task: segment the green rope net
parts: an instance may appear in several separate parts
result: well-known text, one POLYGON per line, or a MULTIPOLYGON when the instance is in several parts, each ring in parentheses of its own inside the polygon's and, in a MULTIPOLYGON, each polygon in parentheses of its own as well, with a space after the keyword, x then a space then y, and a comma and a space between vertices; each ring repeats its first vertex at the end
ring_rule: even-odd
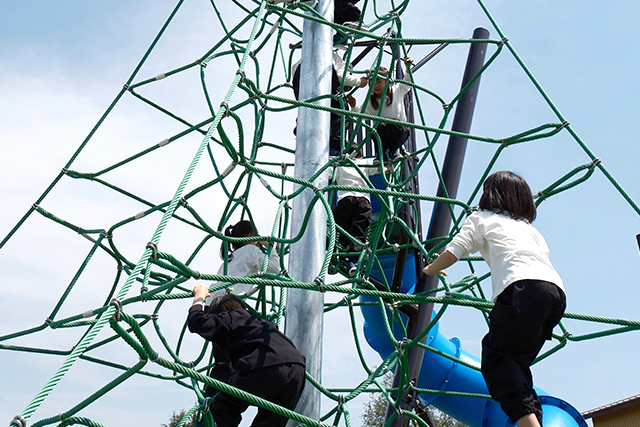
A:
MULTIPOLYGON (((309 375, 308 387, 315 386, 334 404, 322 411, 321 424, 350 426, 349 403, 361 393, 382 392, 397 406, 390 389, 381 386, 380 377, 397 367, 409 376, 403 351, 415 345, 438 352, 420 342, 421 336, 399 340, 398 350, 375 367, 369 366, 362 354, 354 307, 362 303, 359 296, 372 296, 386 318, 389 333, 403 306, 428 302, 436 304, 436 322, 450 305, 464 306, 488 313, 491 306, 482 290, 489 277, 474 272, 481 258, 468 258, 469 275, 455 282, 442 281, 435 293, 415 295, 399 293, 384 277, 376 287, 369 278, 373 268, 380 265, 378 257, 408 250, 429 261, 449 240, 448 235, 426 242, 419 221, 408 221, 404 211, 419 217, 421 203, 443 202, 452 207, 455 231, 476 200, 483 181, 505 149, 518 144, 533 144, 561 133, 569 134, 590 160, 565 171, 536 196, 538 204, 585 182, 599 169, 639 215, 640 209, 568 124, 518 56, 483 4, 479 2, 499 37, 493 40, 406 38, 401 21, 410 1, 361 0, 359 4, 367 25, 356 29, 328 22, 313 9, 313 2, 277 3, 235 0, 222 2, 210 1, 216 27, 223 36, 193 61, 153 77, 141 75, 140 70, 184 4, 180 0, 155 39, 115 99, 57 177, 0 244, 1 249, 29 218, 38 214, 56 226, 66 228, 90 246, 82 263, 43 324, 0 337, 0 350, 63 356, 65 361, 11 425, 25 425, 78 359, 112 368, 114 378, 73 407, 64 408, 54 416, 41 418, 29 425, 103 425, 81 416, 83 409, 137 374, 154 378, 165 387, 183 387, 193 390, 197 403, 180 423, 204 407, 203 387, 209 385, 313 427, 319 422, 209 378, 206 374, 213 363, 209 344, 204 343, 195 358, 180 351, 188 334, 184 326, 176 342, 170 342, 163 333, 161 309, 172 304, 186 310, 196 281, 212 282, 211 292, 240 282, 255 285, 259 290, 246 298, 254 312, 281 325, 285 317, 285 290, 293 287, 335 296, 324 312, 347 311, 362 370, 361 380, 351 387, 328 389, 309 375), (488 45, 487 60, 475 80, 490 69, 500 55, 512 55, 558 119, 553 123, 542 123, 501 139, 448 131, 450 113, 469 86, 447 99, 423 84, 416 66, 408 77, 416 120, 402 124, 412 128, 416 146, 388 165, 389 174, 382 174, 383 187, 355 188, 331 185, 317 189, 310 207, 321 204, 329 217, 327 232, 328 249, 317 282, 305 283, 290 278, 284 261, 290 246, 302 236, 289 234, 291 203, 305 188, 315 188, 311 182, 297 179, 292 174, 296 138, 271 143, 276 128, 293 128, 297 107, 322 109, 343 115, 352 130, 341 133, 343 152, 370 143, 380 151, 380 141, 375 130, 378 122, 401 123, 364 114, 359 109, 337 109, 316 105, 317 99, 296 101, 292 89, 292 67, 299 56, 304 18, 332 27, 348 47, 340 53, 355 75, 372 76, 381 64, 392 70, 389 81, 399 77, 394 73, 396 61, 414 51, 483 42, 488 45), (77 158, 98 135, 106 119, 126 100, 152 110, 174 125, 176 133, 94 172, 73 169, 77 158), (418 193, 416 181, 423 172, 443 180, 434 149, 443 145, 442 136, 458 135, 496 148, 475 189, 463 200, 418 193), (47 208, 47 197, 58 184, 72 180, 100 187, 142 207, 140 214, 122 217, 102 229, 89 229, 74 220, 61 218, 47 208), (133 187, 109 178, 120 169, 133 168, 144 175, 140 162, 175 146, 194 154, 172 198, 159 202, 144 199, 133 187), (380 205, 361 253, 347 253, 335 237, 339 231, 354 241, 358 240, 334 224, 330 207, 338 189, 368 192, 380 205), (213 247, 260 239, 266 254, 263 272, 249 277, 234 277, 196 270, 193 264, 206 265, 198 256, 213 247), (106 285, 102 305, 65 317, 58 315, 96 255, 108 257, 113 268, 102 275, 106 285), (198 83, 205 113, 180 115, 166 107, 160 90, 173 79, 188 79, 198 83), (71 328, 81 330, 80 337, 68 350, 15 345, 14 340, 48 329, 58 330, 71 328), (257 220, 272 227, 257 238, 228 238, 223 229, 241 219, 257 220), (131 367, 110 361, 104 349, 123 340, 140 361, 131 367), (149 222, 158 225, 148 242, 132 250, 127 240, 128 229, 149 222), (175 250, 162 238, 169 225, 188 230, 188 250, 175 250), (359 255, 357 276, 350 278, 340 260, 347 255, 359 255), (279 250, 281 273, 266 273, 266 255, 279 250), (426 118, 426 106, 440 106, 440 116, 426 118), (109 328, 108 338, 95 339, 99 333, 109 328), (148 369, 153 363, 161 373, 148 369), (400 231, 407 239, 397 240, 400 231)), ((553 348, 540 356, 542 360, 570 342, 639 329, 640 322, 567 313, 565 318, 601 324, 597 332, 573 336, 562 323, 553 348)), ((316 176, 337 165, 359 168, 347 154, 331 158, 316 176)), ((426 393, 447 393, 419 389, 405 381, 400 387, 426 393)), ((338 97, 343 106, 354 89, 338 97)), ((426 425, 412 412, 397 411, 426 425)), ((210 413, 204 412, 205 425, 213 425, 210 413)), ((466 362, 444 355, 470 367, 466 362)))

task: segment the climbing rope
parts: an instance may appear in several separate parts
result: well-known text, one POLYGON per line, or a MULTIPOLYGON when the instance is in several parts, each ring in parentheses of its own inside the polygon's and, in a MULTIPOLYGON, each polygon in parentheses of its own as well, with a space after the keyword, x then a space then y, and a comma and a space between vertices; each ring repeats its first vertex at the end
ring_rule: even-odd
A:
MULTIPOLYGON (((182 419, 181 426, 196 412, 203 413, 206 426, 213 425, 202 390, 207 385, 310 426, 351 425, 348 404, 363 393, 380 392, 399 409, 393 416, 409 416, 421 426, 427 425, 413 413, 401 409, 392 396, 398 390, 489 399, 489 395, 423 389, 410 382, 406 353, 417 346, 475 370, 476 366, 420 342, 430 329, 408 338, 404 323, 406 308, 432 302, 437 309, 432 327, 451 305, 487 312, 493 307, 482 288, 491 279, 474 271, 481 258, 468 257, 469 275, 453 283, 443 280, 434 292, 419 294, 401 292, 384 273, 381 259, 407 251, 426 260, 432 260, 472 210, 483 181, 506 148, 520 144, 534 144, 562 133, 570 135, 591 161, 567 170, 535 195, 536 206, 587 181, 599 169, 638 214, 640 209, 580 138, 544 92, 482 2, 478 1, 500 38, 483 40, 455 38, 427 39, 403 36, 402 18, 410 1, 393 2, 389 11, 377 0, 361 0, 359 7, 374 18, 365 27, 353 28, 327 21, 307 2, 277 3, 232 1, 236 14, 225 15, 214 0, 210 3, 225 35, 194 61, 151 77, 138 77, 145 62, 184 4, 180 0, 110 106, 56 178, 0 243, 0 250, 34 213, 91 241, 91 249, 42 325, 0 336, 0 350, 64 356, 65 361, 23 411, 9 425, 23 427, 78 359, 120 371, 117 377, 73 407, 30 425, 103 425, 81 416, 81 410, 135 375, 145 375, 166 385, 191 388, 199 402, 182 419), (169 342, 162 329, 160 310, 165 303, 187 305, 195 281, 211 282, 209 291, 224 290, 237 283, 253 284, 259 291, 245 298, 253 312, 280 325, 286 316, 284 289, 293 288, 336 295, 340 301, 325 305, 325 312, 346 311, 362 371, 362 381, 350 388, 327 388, 308 374, 308 383, 334 403, 317 421, 215 380, 205 374, 212 365, 209 345, 205 342, 195 360, 186 360, 181 352, 186 336, 186 324, 176 343, 169 342), (292 95, 292 72, 305 18, 330 27, 347 42, 343 57, 355 76, 377 77, 377 65, 389 66, 388 83, 400 81, 395 64, 415 46, 450 46, 486 43, 489 57, 476 76, 449 100, 415 81, 420 71, 411 69, 404 83, 410 86, 415 120, 409 123, 363 113, 364 109, 346 109, 346 98, 356 90, 346 88, 342 78, 338 109, 319 105, 318 101, 335 95, 297 101, 292 95), (507 137, 497 138, 448 130, 450 113, 470 86, 503 55, 512 55, 556 116, 557 122, 540 124, 507 137), (125 96, 157 112, 180 128, 176 133, 93 173, 72 169, 77 158, 125 96), (279 118, 301 106, 341 115, 350 128, 341 132, 342 155, 333 157, 307 181, 292 175, 294 142, 266 142, 269 127, 295 126, 279 118), (434 151, 443 136, 457 136, 495 147, 495 153, 466 201, 418 192, 418 176, 427 170, 444 182, 434 151), (87 181, 140 204, 144 210, 100 229, 88 229, 48 211, 45 203, 52 189, 64 179, 87 181), (110 180, 108 175, 194 135, 202 139, 171 200, 153 202, 110 180), (290 278, 284 261, 290 246, 300 240, 315 205, 326 210, 328 248, 317 281, 306 283, 290 278), (265 254, 261 273, 239 278, 192 267, 205 247, 260 241, 265 254), (376 130, 380 122, 410 127, 416 141, 402 158, 386 163, 389 170, 374 183, 347 153, 353 147, 381 153, 381 142, 376 130), (59 313, 97 253, 108 256, 115 267, 102 305, 60 319, 59 313), (195 70, 208 113, 201 117, 182 117, 143 93, 178 76, 193 76, 195 70), (331 208, 337 190, 368 194, 379 207, 364 243, 334 222, 331 208), (395 350, 374 368, 364 358, 354 307, 378 306, 389 341, 396 343, 395 350), (451 235, 426 240, 420 228, 419 206, 423 201, 446 204, 454 214, 451 235), (14 345, 10 341, 44 330, 79 328, 84 333, 69 351, 14 345), (157 215, 162 218, 137 262, 123 249, 128 227, 157 215), (338 165, 357 169, 368 185, 362 188, 339 185, 315 186, 316 178, 338 165), (172 220, 202 236, 191 244, 191 253, 178 255, 161 237, 172 220), (272 227, 266 236, 227 237, 222 230, 239 220, 268 216, 272 227), (139 357, 139 363, 129 367, 91 354, 115 341, 124 341, 139 357), (291 202, 307 188, 315 191, 298 234, 290 234, 291 202), (220 103, 220 85, 214 70, 217 63, 233 64, 238 68, 220 103), (382 386, 381 377, 396 368, 402 372, 402 381, 395 389, 382 386), (195 169, 211 166, 209 181, 190 186, 195 169), (267 273, 268 256, 274 250, 280 254, 280 273, 267 273), (262 185, 275 212, 269 214, 261 199, 255 201, 255 188, 262 185), (357 274, 351 278, 340 259, 357 255, 357 274), (422 106, 434 102, 443 109, 440 118, 426 117, 422 106), (339 232, 364 250, 351 253, 337 241, 339 232), (214 215, 206 211, 202 200, 215 198, 219 209, 214 215), (95 342, 96 337, 106 325, 112 329, 109 337, 95 342), (163 370, 160 375, 146 368, 150 362, 163 370), (160 349, 151 344, 151 335, 158 337, 160 349), (243 16, 234 23, 229 16, 243 16), (139 285, 137 296, 130 290, 139 285)), ((535 361, 543 360, 570 343, 640 329, 639 321, 566 313, 553 347, 535 361), (568 319, 601 325, 600 330, 579 335, 570 333, 564 323, 568 319)))

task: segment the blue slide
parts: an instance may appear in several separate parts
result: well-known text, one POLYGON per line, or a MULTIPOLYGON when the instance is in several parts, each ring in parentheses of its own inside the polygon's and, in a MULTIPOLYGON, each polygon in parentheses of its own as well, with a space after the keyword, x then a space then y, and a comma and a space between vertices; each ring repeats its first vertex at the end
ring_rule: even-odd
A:
MULTIPOLYGON (((453 361, 431 352, 425 350, 417 385, 419 388, 470 393, 489 394, 483 378, 479 371, 453 361)), ((424 405, 432 405, 471 427, 507 427, 515 425, 506 416, 496 401, 485 399, 443 395, 422 394, 418 396, 424 405)), ((379 306, 375 305, 362 305, 362 312, 365 320, 364 333, 369 344, 384 359, 395 350, 395 342, 402 337, 400 326, 395 323, 394 328, 395 340, 388 336, 379 306)), ((568 403, 536 387, 543 407, 543 427, 587 427, 586 422, 577 410, 568 403)), ((461 349, 460 341, 456 338, 448 339, 440 334, 437 323, 427 336, 427 345, 464 361, 474 366, 480 367, 480 360, 461 349)), ((405 293, 413 293, 416 281, 416 274, 413 254, 407 254, 403 283, 401 291, 405 293)), ((386 277, 390 283, 394 272, 395 255, 379 257, 386 277)), ((381 280, 381 272, 374 268, 371 275, 381 280)), ((361 297, 361 301, 377 301, 377 299, 369 297, 361 297)))

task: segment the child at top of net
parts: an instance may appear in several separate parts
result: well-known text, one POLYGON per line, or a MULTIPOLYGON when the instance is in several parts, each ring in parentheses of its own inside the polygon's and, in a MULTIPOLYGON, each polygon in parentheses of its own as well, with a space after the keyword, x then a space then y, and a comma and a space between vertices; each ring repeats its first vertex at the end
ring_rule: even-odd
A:
MULTIPOLYGON (((364 109, 364 113, 405 122, 407 119, 404 102, 405 95, 411 90, 411 86, 398 81, 388 84, 389 70, 384 67, 380 67, 377 72, 378 76, 384 78, 376 78, 375 81, 369 83, 371 87, 371 93, 368 99, 363 103, 364 109)), ((408 127, 389 123, 379 122, 376 130, 380 138, 382 146, 384 159, 396 160, 399 157, 398 150, 403 145, 410 135, 410 131, 408 127)), ((404 80, 408 81, 410 67, 413 63, 411 58, 407 57, 403 59, 406 69, 404 80)), ((355 100, 349 100, 351 106, 355 108, 355 100)), ((363 110, 360 106, 359 110, 363 110)))
MULTIPOLYGON (((259 247, 257 242, 245 242, 243 243, 231 243, 229 250, 228 261, 225 273, 225 264, 223 263, 216 274, 239 277, 257 273, 261 271, 265 255, 259 247)), ((247 237, 256 236, 251 222, 247 220, 242 220, 235 224, 228 226, 224 232, 225 236, 232 237, 247 237)), ((272 273, 278 273, 280 270, 280 259, 275 246, 271 251, 268 262, 266 271, 272 273)), ((254 285, 242 283, 238 283, 230 286, 227 290, 239 295, 246 294, 253 290, 254 285)), ((215 291, 207 301, 208 304, 215 296, 223 294, 224 290, 215 291)), ((225 247, 223 242, 220 249, 220 255, 223 260, 225 247)))
POLYGON ((468 216, 462 227, 439 257, 424 269, 426 275, 437 275, 461 258, 478 251, 490 267, 492 280, 492 300, 495 304, 489 315, 490 322, 489 331, 482 341, 481 371, 491 396, 499 402, 504 412, 519 427, 540 427, 542 423, 542 410, 539 398, 533 388, 533 382, 530 366, 547 340, 551 339, 553 328, 560 322, 566 306, 566 295, 561 278, 551 264, 547 245, 543 237, 531 224, 536 216, 536 209, 530 188, 522 177, 510 171, 500 171, 491 175, 485 180, 478 211, 468 216))

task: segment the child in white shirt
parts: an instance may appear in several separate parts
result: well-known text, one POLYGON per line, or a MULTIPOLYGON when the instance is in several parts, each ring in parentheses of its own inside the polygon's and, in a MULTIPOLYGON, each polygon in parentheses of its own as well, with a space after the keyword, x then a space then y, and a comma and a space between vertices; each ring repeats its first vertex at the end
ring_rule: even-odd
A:
POLYGON ((549 260, 549 251, 543 236, 530 224, 536 218, 536 209, 530 188, 523 178, 513 172, 501 171, 491 175, 485 180, 479 206, 481 210, 470 215, 442 254, 423 270, 426 275, 446 274, 442 270, 471 253, 479 251, 491 270, 494 306, 489 316, 490 322, 489 331, 482 341, 482 355, 481 370, 491 396, 498 401, 506 414, 519 427, 540 427, 542 423, 542 410, 540 401, 534 389, 530 366, 542 348, 546 340, 551 339, 553 328, 560 322, 566 306, 566 295, 562 281, 549 260))

